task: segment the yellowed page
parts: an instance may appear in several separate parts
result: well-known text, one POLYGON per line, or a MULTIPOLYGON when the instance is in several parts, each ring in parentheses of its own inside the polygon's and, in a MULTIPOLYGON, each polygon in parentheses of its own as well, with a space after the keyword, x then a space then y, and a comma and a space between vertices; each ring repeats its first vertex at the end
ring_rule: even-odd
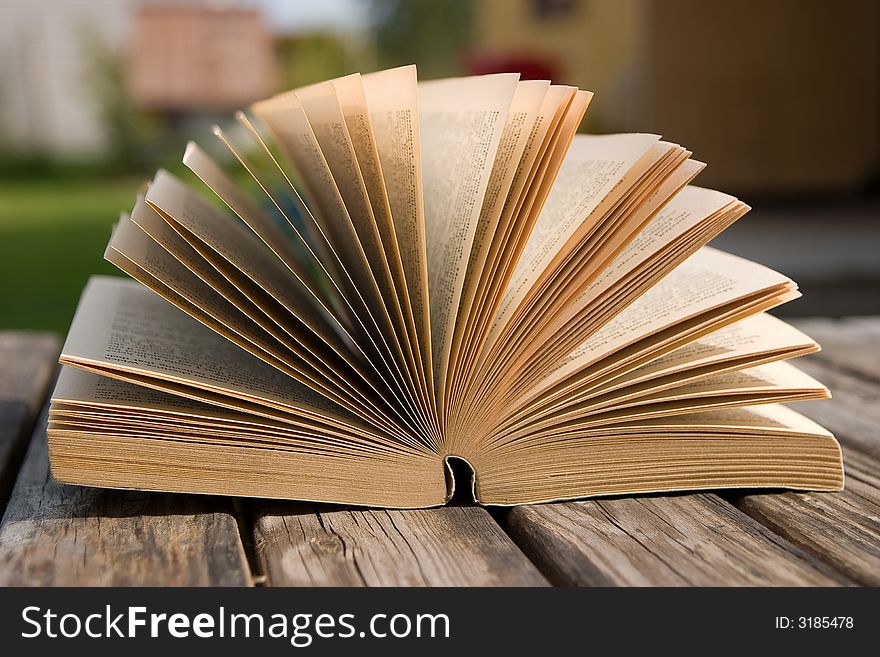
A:
POLYGON ((620 183, 626 178, 635 179, 640 173, 637 166, 659 140, 657 135, 634 134, 601 136, 576 135, 554 185, 530 235, 495 318, 488 338, 489 344, 496 338, 521 301, 561 249, 584 223, 596 220, 604 207, 610 204, 626 188, 620 183))
POLYGON ((295 91, 308 120, 347 211, 355 228, 377 286, 382 303, 374 307, 374 313, 381 315, 383 332, 393 332, 393 344, 406 366, 410 385, 417 387, 421 404, 433 408, 433 400, 429 400, 424 383, 421 361, 417 362, 409 335, 409 323, 404 315, 404 307, 400 301, 377 221, 349 132, 346 119, 333 81, 310 86, 295 91))
POLYGON ((703 247, 607 324, 591 336, 558 365, 541 387, 567 377, 576 371, 642 337, 659 331, 664 327, 671 326, 704 310, 727 303, 761 290, 791 285, 791 281, 786 276, 763 266, 710 247, 703 247))
POLYGON ((622 423, 613 427, 593 430, 596 434, 617 431, 650 430, 673 431, 680 428, 691 428, 722 431, 753 430, 764 432, 782 432, 796 434, 832 437, 832 433, 812 420, 786 406, 777 404, 762 405, 723 409, 622 423))
POLYGON ((227 428, 273 441, 280 445, 289 444, 291 440, 314 446, 323 444, 354 453, 378 455, 389 454, 399 455, 408 448, 380 433, 368 436, 307 421, 303 418, 296 424, 219 407, 68 366, 62 366, 52 398, 50 419, 62 419, 68 422, 74 419, 98 421, 105 426, 116 420, 136 425, 161 427, 186 426, 197 427, 199 431, 212 427, 227 428))
POLYGON ((144 373, 160 378, 246 397, 256 401, 267 400, 310 417, 359 426, 361 422, 348 411, 231 343, 137 283, 111 277, 93 277, 85 289, 62 352, 62 362, 74 365, 80 363, 144 373))
POLYGON ((736 372, 720 374, 695 383, 602 405, 591 404, 590 400, 565 407, 543 420, 531 423, 503 437, 504 443, 511 444, 520 440, 536 443, 544 438, 601 426, 658 417, 692 413, 722 408, 826 398, 830 396, 826 387, 805 373, 785 362, 776 362, 736 372))
POLYGON ((440 408, 444 395, 442 383, 445 379, 457 309, 464 283, 468 260, 491 172, 518 79, 517 74, 499 74, 428 82, 419 84, 419 114, 425 207, 425 228, 428 247, 428 262, 434 378, 440 408))
MULTIPOLYGON (((235 305, 190 270, 127 218, 123 218, 115 230, 106 255, 107 259, 237 346, 251 353, 371 422, 394 432, 394 423, 387 418, 387 412, 378 409, 375 402, 383 393, 363 381, 351 370, 314 344, 305 348, 262 318, 255 319, 253 309, 235 305), (136 266, 134 270, 113 256, 114 250, 136 266), (368 398, 363 389, 373 394, 368 398)), ((146 224, 150 222, 144 218, 152 211, 141 203, 134 210, 146 224)))
POLYGON ((727 409, 713 409, 691 414, 647 419, 625 419, 617 424, 579 429, 534 443, 516 442, 494 452, 491 459, 476 458, 478 500, 490 504, 534 503, 596 495, 649 493, 717 488, 791 488, 813 490, 841 490, 845 478, 839 445, 827 431, 784 407, 769 405, 727 409))
POLYGON ((504 366, 511 375, 538 350, 546 346, 553 336, 566 331, 574 324, 584 327, 581 332, 594 328, 588 318, 597 319, 598 311, 606 307, 609 297, 614 297, 617 312, 627 305, 642 288, 636 288, 627 295, 626 285, 633 289, 633 280, 647 279, 646 269, 656 281, 728 224, 720 222, 711 210, 705 215, 698 206, 696 221, 687 222, 678 217, 654 226, 658 210, 673 199, 703 168, 704 164, 686 159, 672 169, 668 176, 654 188, 647 184, 639 195, 643 200, 624 204, 602 219, 599 226, 557 266, 552 279, 533 291, 532 298, 503 336, 504 342, 496 346, 496 351, 503 347, 504 352, 495 356, 496 366, 504 366), (644 247, 644 242, 635 248, 629 248, 629 243, 648 232, 653 238, 650 248, 644 247), (614 271, 613 283, 597 289, 591 284, 610 271, 614 271), (636 254, 624 264, 616 256, 625 253, 636 254), (717 231, 709 231, 708 224, 717 225, 717 231))
MULTIPOLYGON (((419 362, 419 378, 425 389, 427 398, 433 401, 433 383, 422 355, 422 329, 417 327, 413 306, 396 230, 370 109, 367 102, 363 79, 360 74, 352 74, 332 81, 341 108, 374 216, 405 322, 411 350, 419 362)), ((424 349, 429 350, 429 343, 424 343, 424 349)))
POLYGON ((795 391, 815 391, 825 396, 827 392, 824 386, 788 363, 778 361, 731 369, 716 368, 701 377, 674 376, 669 380, 649 379, 638 384, 630 385, 606 392, 600 389, 596 390, 596 394, 581 396, 562 402, 559 406, 560 412, 565 413, 566 408, 578 407, 584 415, 600 412, 604 410, 613 411, 629 407, 668 401, 689 399, 700 401, 716 396, 766 393, 771 394, 795 391))
MULTIPOLYGON (((818 351, 818 345, 803 333, 768 314, 762 313, 731 324, 652 359, 644 365, 630 369, 620 369, 615 374, 598 377, 588 376, 581 382, 576 376, 566 381, 566 388, 552 387, 553 393, 537 407, 521 403, 511 406, 517 409, 516 417, 526 421, 530 415, 547 415, 564 406, 590 399, 600 402, 677 387, 696 380, 714 376, 722 372, 740 370, 766 363, 800 356, 818 351)), ((530 395, 541 395, 541 387, 529 390, 530 395)))
POLYGON ((394 328, 371 265, 357 231, 304 109, 295 92, 289 92, 254 105, 253 111, 266 122, 287 157, 291 159, 318 211, 314 216, 319 222, 317 228, 339 260, 346 284, 344 299, 349 303, 355 318, 362 329, 360 341, 362 347, 371 351, 371 361, 382 368, 390 386, 396 391, 403 409, 416 425, 420 425, 427 435, 435 435, 431 417, 423 401, 419 399, 419 387, 403 352, 398 331, 394 328))
POLYGON ((463 341, 466 352, 461 358, 459 370, 456 374, 452 395, 454 405, 457 396, 465 389, 473 369, 473 362, 482 347, 485 335, 519 252, 524 245, 522 236, 530 232, 539 189, 551 162, 555 144, 559 140, 577 89, 567 86, 551 85, 544 97, 515 176, 509 197, 505 202, 498 229, 492 237, 488 256, 476 286, 476 296, 471 315, 468 319, 463 341))
POLYGON ((668 389, 649 391, 645 394, 636 393, 621 395, 617 401, 609 401, 598 404, 587 404, 584 408, 597 409, 607 407, 617 409, 627 405, 652 403, 669 400, 691 399, 698 403, 701 399, 715 395, 741 394, 765 392, 772 393, 779 391, 815 391, 827 397, 828 389, 814 378, 787 362, 773 362, 752 367, 739 371, 716 374, 705 379, 668 389))
POLYGON ((62 362, 102 374, 228 407, 243 408, 248 405, 250 412, 277 417, 271 410, 278 409, 294 422, 302 417, 363 434, 376 430, 385 431, 387 436, 420 451, 433 451, 420 435, 393 427, 384 430, 381 424, 365 422, 350 410, 249 354, 241 344, 239 348, 139 285, 124 280, 95 277, 83 296, 62 355, 62 362), (118 352, 124 348, 126 352, 121 357, 118 352), (92 322, 102 324, 93 328, 92 322))
MULTIPOLYGON (((340 261, 345 274, 353 280, 353 291, 362 296, 374 320, 381 321, 386 314, 377 283, 363 244, 361 233, 366 237, 371 232, 366 225, 359 231, 349 211, 306 113, 296 93, 290 92, 254 105, 254 112, 267 123, 276 141, 295 168, 307 190, 317 211, 312 217, 318 222, 318 229, 340 261)), ((355 217, 368 223, 370 217, 355 217)))
POLYGON ((160 169, 146 193, 146 201, 168 220, 176 222, 233 265, 245 276, 272 296, 292 314, 299 318, 326 342, 339 345, 341 340, 329 327, 334 324, 339 331, 346 333, 348 329, 341 325, 326 305, 318 298, 274 256, 254 234, 225 216, 203 198, 169 173, 160 169))
MULTIPOLYGON (((146 203, 138 201, 130 219, 164 249, 226 300, 200 306, 202 310, 209 312, 221 325, 253 341, 255 328, 261 329, 314 368, 330 373, 332 378, 358 398, 358 404, 362 405, 364 411, 377 412, 376 400, 381 399, 393 404, 386 385, 382 379, 347 352, 333 352, 317 337, 290 320, 271 305, 246 295, 208 262, 173 229, 146 203), (242 329, 242 319, 249 320, 258 326, 248 330, 242 329), (218 314, 217 304, 232 305, 222 314, 218 314), (230 317, 231 311, 243 313, 243 318, 230 317), (369 398, 364 397, 365 391, 369 398)), ((212 328, 229 338, 229 333, 212 324, 212 328)), ((377 411, 387 418, 387 411, 377 411)), ((376 419, 383 427, 386 421, 376 419)), ((124 263, 117 263, 124 269, 124 263)), ((196 316, 201 321, 205 318, 196 316)))
MULTIPOLYGON (((458 357, 458 352, 479 286, 492 242, 497 231, 507 229, 499 225, 502 212, 508 201, 516 175, 523 176, 527 173, 519 171, 529 140, 533 139, 540 109, 550 86, 548 81, 521 81, 517 85, 489 179, 467 264, 463 290, 456 319, 450 362, 455 363, 458 357)), ((446 379, 455 375, 455 369, 449 368, 446 379)), ((447 380, 446 387, 450 387, 452 381, 447 380)))
POLYGON ((350 217, 379 288, 385 307, 396 310, 391 315, 400 336, 405 336, 405 328, 385 249, 364 179, 361 173, 354 147, 348 131, 346 120, 333 83, 329 81, 297 90, 296 93, 344 205, 350 217))
MULTIPOLYGON (((516 247, 521 240, 520 231, 530 232, 527 218, 533 205, 529 199, 535 196, 542 180, 542 173, 549 164, 554 138, 558 136, 576 90, 568 86, 551 85, 548 90, 537 113, 534 124, 515 174, 510 193, 505 201, 499 225, 508 227, 498 231, 493 237, 487 260, 488 265, 484 270, 478 294, 481 306, 488 306, 493 302, 496 287, 502 287, 503 273, 515 257, 516 247)), ((480 308, 480 315, 487 311, 480 308)))
MULTIPOLYGON (((147 193, 146 200, 159 210, 167 221, 177 220, 188 230, 228 261, 266 292, 345 360, 345 353, 353 354, 365 366, 373 369, 395 399, 398 410, 404 414, 404 422, 416 433, 423 436, 428 423, 418 414, 424 410, 420 405, 411 403, 413 388, 404 384, 397 361, 390 357, 384 335, 374 339, 360 320, 353 327, 353 332, 341 323, 319 299, 296 287, 297 279, 291 276, 288 269, 266 249, 252 233, 230 221, 193 192, 166 172, 160 171, 147 193), (322 312, 311 311, 310 301, 318 304, 322 312)), ((228 276, 233 283, 240 284, 233 271, 228 276)))
POLYGON ((248 195, 194 142, 188 142, 182 162, 197 176, 246 223, 289 268, 299 276, 304 277, 297 263, 297 251, 290 235, 283 232, 279 224, 275 221, 248 195))
POLYGON ((410 65, 369 74, 362 77, 363 88, 381 167, 416 328, 428 387, 433 391, 433 377, 427 261, 419 120, 418 84, 415 65, 410 65))
MULTIPOLYGON (((569 323, 598 308, 598 301, 617 291, 617 305, 622 308, 629 299, 620 296, 619 288, 628 280, 644 271, 660 271, 671 268, 688 248, 694 250, 711 238, 717 230, 710 231, 705 228, 718 223, 718 231, 731 221, 719 222, 725 212, 736 212, 730 219, 738 218, 747 210, 747 206, 738 207, 736 199, 723 193, 690 185, 678 192, 657 213, 658 198, 631 212, 634 222, 643 225, 612 261, 597 271, 594 280, 575 296, 566 296, 560 292, 551 300, 554 304, 553 320, 533 329, 531 342, 539 342, 560 331, 569 323), (652 219, 644 224, 645 218, 652 215, 652 219)), ((651 198, 673 193, 702 168, 701 164, 688 160, 680 166, 678 171, 663 185, 664 191, 656 194, 651 198)))
MULTIPOLYGON (((554 348, 557 358, 573 347, 589 327, 576 311, 588 318, 594 310, 593 304, 577 305, 575 295, 604 270, 605 265, 646 223, 652 215, 702 168, 701 164, 687 160, 687 151, 673 144, 660 142, 653 144, 609 194, 599 204, 586 220, 578 221, 571 215, 571 235, 553 258, 552 273, 545 271, 536 273, 522 290, 512 295, 509 287, 506 297, 513 304, 505 310, 503 304, 475 367, 479 381, 469 385, 465 405, 481 404, 486 390, 496 395, 513 382, 523 383, 519 370, 526 365, 531 368, 542 365, 547 354, 535 359, 536 353, 554 348), (567 340, 560 345, 555 337, 561 335, 567 340), (577 323, 576 332, 566 322, 577 323)), ((665 258, 667 270, 681 259, 665 258)), ((623 308, 635 295, 618 304, 617 310, 623 308)), ((573 178, 569 183, 578 188, 573 178)))
POLYGON ((666 377, 679 371, 703 368, 714 363, 722 363, 746 359, 757 360, 763 356, 775 354, 782 358, 795 354, 799 355, 818 350, 818 345, 809 337, 794 327, 766 313, 760 313, 711 333, 630 371, 611 382, 603 384, 598 392, 605 394, 613 389, 661 377, 666 377))
MULTIPOLYGON (((123 381, 102 376, 69 366, 62 366, 52 398, 54 407, 67 411, 73 408, 113 408, 120 412, 130 411, 135 412, 146 410, 163 415, 177 415, 194 419, 200 418, 233 421, 247 418, 246 414, 158 391, 145 388, 123 381)), ((280 429, 285 427, 284 422, 263 418, 254 418, 254 421, 267 428, 280 429)))

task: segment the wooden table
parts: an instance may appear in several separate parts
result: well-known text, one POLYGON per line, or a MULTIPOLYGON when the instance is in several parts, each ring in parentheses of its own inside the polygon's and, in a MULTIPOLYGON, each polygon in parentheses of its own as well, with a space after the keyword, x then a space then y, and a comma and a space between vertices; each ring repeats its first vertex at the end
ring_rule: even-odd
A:
POLYGON ((59 343, 52 335, 0 332, 0 509, 6 508, 0 528, 0 585, 755 585, 880 585, 880 317, 840 320, 815 319, 799 322, 826 350, 799 363, 831 388, 834 400, 801 404, 798 409, 833 430, 844 445, 847 490, 834 494, 755 494, 725 493, 612 498, 494 510, 469 505, 412 511, 366 510, 298 503, 100 490, 56 484, 49 477, 45 439, 46 401, 54 377, 59 343))

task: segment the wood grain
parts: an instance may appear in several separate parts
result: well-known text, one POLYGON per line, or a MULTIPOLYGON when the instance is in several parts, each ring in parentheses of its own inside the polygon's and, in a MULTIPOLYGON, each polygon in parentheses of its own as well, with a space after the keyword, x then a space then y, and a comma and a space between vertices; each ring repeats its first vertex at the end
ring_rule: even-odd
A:
POLYGON ((880 320, 875 318, 842 320, 816 319, 798 321, 796 325, 822 344, 823 352, 798 361, 798 365, 818 378, 832 390, 833 400, 793 405, 797 410, 823 424, 837 436, 843 446, 847 488, 839 493, 792 493, 731 496, 731 502, 759 522, 855 581, 867 585, 880 585, 880 458, 880 437, 877 432, 880 425, 880 354, 875 346, 880 340, 880 320))
POLYGON ((527 506, 511 509, 504 518, 505 527, 517 543, 553 583, 559 585, 665 585, 669 586, 786 585, 831 585, 847 583, 845 579, 716 496, 700 494, 694 495, 623 498, 527 506))
POLYGON ((880 491, 877 487, 876 477, 880 469, 880 463, 854 452, 849 452, 844 455, 848 466, 846 489, 839 493, 802 493, 758 494, 732 498, 732 503, 762 524, 860 584, 876 586, 880 584, 880 491))
POLYGON ((355 510, 309 505, 279 505, 257 513, 254 545, 270 585, 355 586, 539 586, 547 584, 546 580, 504 533, 484 508, 455 506, 417 510, 355 510))
POLYGON ((0 585, 159 585, 249 585, 251 580, 236 522, 228 502, 219 498, 105 490, 63 485, 50 480, 46 442, 46 415, 44 411, 25 458, 0 528, 0 585))
POLYGON ((27 444, 27 439, 31 434, 40 409, 48 393, 48 388, 56 368, 56 363, 60 345, 58 338, 54 334, 42 333, 6 332, 0 334, 0 516, 5 507, 27 444))

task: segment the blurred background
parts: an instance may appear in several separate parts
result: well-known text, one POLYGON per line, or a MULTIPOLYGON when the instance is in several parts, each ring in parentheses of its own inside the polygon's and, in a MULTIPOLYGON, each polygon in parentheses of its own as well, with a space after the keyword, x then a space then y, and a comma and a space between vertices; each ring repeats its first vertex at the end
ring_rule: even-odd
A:
POLYGON ((738 195, 755 209, 715 244, 783 271, 799 282, 805 297, 782 308, 780 315, 880 314, 880 5, 872 0, 737 0, 318 0, 0 0, 0 327, 66 330, 82 287, 91 273, 115 273, 101 258, 111 227, 121 210, 131 209, 137 189, 160 165, 174 170, 188 138, 209 142, 209 126, 253 101, 284 89, 353 72, 416 62, 421 78, 509 71, 579 86, 596 92, 582 129, 589 132, 654 131, 693 150, 696 157, 710 164, 697 182, 738 195))

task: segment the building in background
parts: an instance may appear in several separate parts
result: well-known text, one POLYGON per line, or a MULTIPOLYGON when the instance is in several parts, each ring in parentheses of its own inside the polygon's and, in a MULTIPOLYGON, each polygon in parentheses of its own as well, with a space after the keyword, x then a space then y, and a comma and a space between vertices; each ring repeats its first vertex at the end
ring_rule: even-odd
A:
POLYGON ((746 196, 852 192, 880 179, 880 3, 873 0, 795 0, 716 2, 694 0, 326 0, 317 3, 270 0, 5 0, 0 30, 0 150, 60 156, 99 155, 115 148, 118 162, 140 156, 159 160, 179 137, 168 130, 226 114, 272 92, 356 71, 416 62, 423 77, 512 70, 590 89, 596 94, 583 126, 590 132, 652 131, 692 148, 696 157, 710 164, 699 181, 746 196))
POLYGON ((596 91, 585 125, 593 131, 653 131, 693 149, 696 157, 710 163, 699 183, 745 194, 776 195, 857 191, 880 177, 880 3, 873 0, 824 1, 820 0, 739 0, 735 2, 707 2, 703 0, 615 0, 476 0, 476 49, 483 59, 542 61, 558 73, 558 80, 596 91))
POLYGON ((67 2, 49 2, 33 0, 3 0, 0 28, 0 149, 59 156, 78 156, 100 153, 108 148, 108 136, 102 111, 100 94, 94 83, 100 51, 120 49, 130 36, 131 17, 137 5, 136 0, 79 0, 67 2))
POLYGON ((229 111, 245 106, 274 92, 278 81, 278 67, 271 33, 258 9, 186 3, 141 5, 134 16, 133 31, 127 54, 127 86, 132 102, 140 108, 168 113, 229 111))
POLYGON ((284 0, 3 0, 0 28, 0 155, 79 160, 112 156, 117 162, 151 150, 167 129, 205 117, 214 118, 282 89, 376 66, 368 0, 323 0, 319 3, 291 2, 284 0))

